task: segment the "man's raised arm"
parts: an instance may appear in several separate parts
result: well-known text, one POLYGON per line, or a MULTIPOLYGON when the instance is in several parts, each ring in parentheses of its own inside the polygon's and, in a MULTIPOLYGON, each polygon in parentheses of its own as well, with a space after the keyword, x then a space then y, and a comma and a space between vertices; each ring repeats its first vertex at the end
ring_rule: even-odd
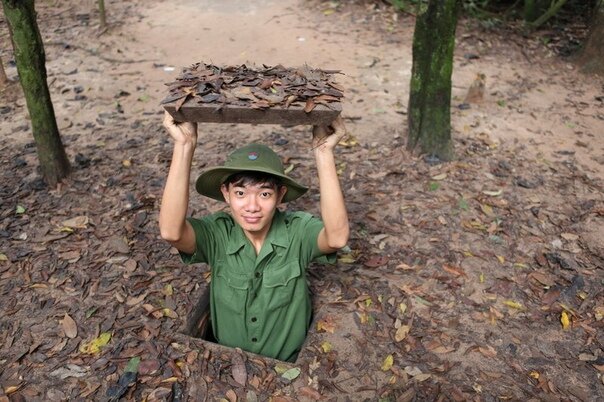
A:
POLYGON ((320 233, 317 241, 320 250, 324 253, 331 253, 345 246, 349 237, 349 224, 344 199, 337 174, 334 152, 334 148, 346 133, 342 118, 338 117, 329 127, 322 127, 314 126, 313 131, 313 146, 319 179, 320 199, 320 209, 324 227, 320 233))
POLYGON ((172 159, 162 199, 159 216, 159 224, 161 236, 179 250, 192 255, 196 250, 195 234, 190 223, 186 221, 189 198, 189 192, 190 174, 193 157, 197 141, 197 123, 177 123, 166 111, 163 124, 173 140, 174 144, 172 159))

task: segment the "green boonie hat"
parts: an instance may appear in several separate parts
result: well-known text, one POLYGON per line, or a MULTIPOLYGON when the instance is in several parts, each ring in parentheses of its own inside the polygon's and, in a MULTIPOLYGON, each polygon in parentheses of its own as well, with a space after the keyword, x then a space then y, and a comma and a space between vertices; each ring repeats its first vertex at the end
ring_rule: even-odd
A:
POLYGON ((284 174, 284 170, 283 165, 278 155, 271 149, 265 145, 253 143, 233 151, 228 157, 223 166, 211 167, 201 173, 196 182, 196 188, 197 192, 205 196, 221 201, 225 201, 220 188, 230 175, 242 172, 259 172, 269 174, 280 178, 287 191, 282 202, 288 202, 296 199, 303 195, 308 189, 308 188, 296 182, 284 174))

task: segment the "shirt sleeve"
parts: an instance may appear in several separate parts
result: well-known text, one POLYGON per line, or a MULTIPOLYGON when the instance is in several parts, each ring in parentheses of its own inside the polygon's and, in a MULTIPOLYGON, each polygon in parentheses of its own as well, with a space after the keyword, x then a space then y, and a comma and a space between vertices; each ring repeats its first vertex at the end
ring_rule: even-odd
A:
POLYGON ((196 240, 196 251, 192 254, 185 253, 181 251, 179 252, 181 259, 185 264, 204 263, 208 263, 214 250, 215 246, 214 235, 216 231, 212 226, 215 226, 215 222, 212 216, 211 216, 200 219, 194 218, 187 218, 187 220, 191 225, 194 231, 196 240))
POLYGON ((309 234, 303 237, 304 241, 303 247, 310 252, 310 260, 316 262, 323 264, 336 264, 336 252, 328 254, 323 254, 318 246, 318 236, 324 226, 323 221, 309 214, 305 214, 303 219, 304 225, 304 232, 309 234))

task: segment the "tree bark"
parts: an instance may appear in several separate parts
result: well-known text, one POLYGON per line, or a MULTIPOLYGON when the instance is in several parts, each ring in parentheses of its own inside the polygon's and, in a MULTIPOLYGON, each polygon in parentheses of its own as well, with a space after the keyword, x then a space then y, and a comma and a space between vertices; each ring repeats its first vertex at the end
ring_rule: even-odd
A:
POLYGON ((595 10, 589 35, 579 58, 579 64, 583 72, 590 74, 598 74, 604 76, 604 1, 600 1, 596 9, 595 10))
POLYGON ((2 0, 4 12, 13 41, 15 59, 20 82, 23 89, 30 118, 42 175, 47 184, 52 187, 69 174, 70 166, 60 136, 46 79, 45 56, 43 45, 36 21, 36 13, 34 7, 34 0, 2 0))
POLYGON ((453 54, 455 43, 455 33, 460 0, 430 0, 425 11, 417 15, 413 43, 413 60, 408 111, 408 136, 407 149, 413 152, 419 151, 444 161, 453 159, 453 149, 451 137, 450 111, 451 95, 451 78, 453 67, 453 54))
POLYGON ((8 82, 8 78, 6 74, 5 70, 3 66, 1 56, 0 59, 0 89, 4 88, 8 82))
POLYGON ((104 0, 98 0, 99 13, 100 17, 100 28, 102 29, 106 28, 106 17, 105 4, 104 0))

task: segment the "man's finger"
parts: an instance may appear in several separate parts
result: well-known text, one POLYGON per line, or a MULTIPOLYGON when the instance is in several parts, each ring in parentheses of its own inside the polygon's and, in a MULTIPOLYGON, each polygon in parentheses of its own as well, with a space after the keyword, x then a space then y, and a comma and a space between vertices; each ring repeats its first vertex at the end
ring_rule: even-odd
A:
POLYGON ((164 120, 163 122, 165 127, 170 127, 175 125, 175 122, 172 116, 166 111, 164 116, 164 120))

